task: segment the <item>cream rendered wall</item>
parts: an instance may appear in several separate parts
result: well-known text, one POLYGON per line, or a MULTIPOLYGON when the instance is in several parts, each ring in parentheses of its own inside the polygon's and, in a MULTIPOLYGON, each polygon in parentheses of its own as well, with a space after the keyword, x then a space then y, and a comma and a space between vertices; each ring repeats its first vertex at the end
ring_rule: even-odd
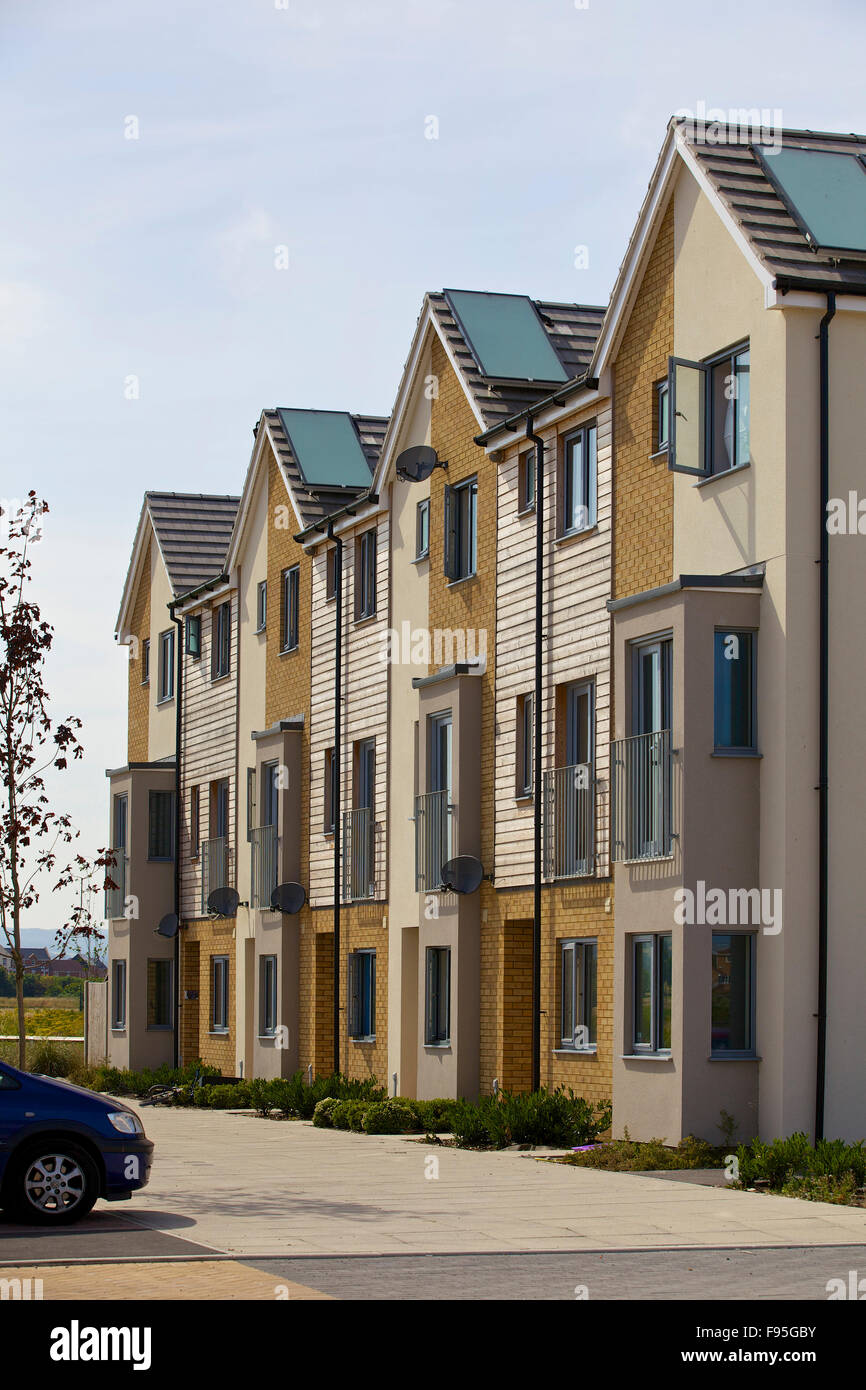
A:
MULTIPOLYGON (((390 665, 389 789, 389 912, 388 1075, 398 1074, 398 1094, 415 1095, 417 1055, 417 1004, 418 896, 415 887, 413 800, 415 788, 415 730, 418 717, 418 692, 412 688, 412 677, 427 675, 427 665, 400 661, 390 665)), ((428 626, 429 560, 415 561, 417 504, 429 495, 429 482, 411 484, 392 477, 389 484, 391 525, 390 606, 392 628, 399 636, 428 626)), ((425 397, 423 382, 432 373, 429 345, 419 364, 415 384, 396 443, 396 453, 413 445, 430 443, 431 401, 425 397)))
POLYGON ((748 337, 751 350, 751 467, 698 486, 689 476, 674 476, 674 573, 724 573, 762 562, 766 567, 758 649, 759 746, 762 756, 760 787, 760 886, 782 890, 784 918, 780 935, 759 937, 757 968, 757 1045, 761 1061, 759 1131, 763 1138, 813 1128, 817 938, 817 744, 817 566, 817 423, 814 378, 817 370, 816 317, 799 311, 765 310, 762 284, 690 174, 683 169, 676 188, 674 321, 676 355, 697 360, 748 337))
MULTIPOLYGON (((174 626, 168 611, 168 605, 174 597, 159 547, 155 537, 151 549, 150 650, 149 739, 149 761, 155 761, 164 757, 174 755, 176 739, 175 699, 157 705, 159 670, 159 637, 161 633, 174 626)), ((175 649, 175 664, 177 659, 177 653, 175 649)))
MULTIPOLYGON (((257 633, 257 586, 260 581, 267 578, 268 474, 266 460, 258 467, 237 566, 239 642, 238 665, 238 731, 236 784, 238 791, 238 822, 237 887, 242 904, 251 900, 249 847, 246 838, 246 795, 247 769, 256 765, 256 747, 250 733, 265 729, 266 669, 266 632, 257 633)), ((240 943, 255 940, 255 913, 248 907, 239 906, 237 911, 236 994, 236 1028, 238 1075, 253 1076, 254 1014, 255 979, 247 977, 248 966, 254 972, 255 952, 240 943)), ((268 594, 270 620, 278 610, 279 595, 268 594)))

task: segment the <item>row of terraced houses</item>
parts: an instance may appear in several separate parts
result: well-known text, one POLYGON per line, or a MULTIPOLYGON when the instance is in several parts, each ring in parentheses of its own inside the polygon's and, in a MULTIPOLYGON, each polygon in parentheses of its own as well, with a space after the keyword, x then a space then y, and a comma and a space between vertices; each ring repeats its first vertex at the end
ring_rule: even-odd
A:
POLYGON ((832 202, 866 153, 866 139, 786 130, 776 160, 735 131, 709 139, 673 120, 606 308, 452 289, 425 295, 390 418, 291 407, 262 409, 240 497, 146 492, 115 634, 130 649, 127 761, 109 772, 114 888, 109 891, 109 1058, 133 1068, 200 1058, 231 1076, 276 1076, 301 1069, 376 1078, 396 1094, 434 1098, 563 1085, 592 1100, 613 1097, 615 1132, 674 1141, 691 1132, 717 1141, 721 1110, 734 1117, 739 1137, 805 1131, 860 1137, 866 1130, 861 1061, 866 1051, 866 951, 858 865, 863 857, 863 726, 857 712, 866 674, 863 538, 827 530, 823 503, 857 492, 866 427, 866 254, 815 234, 792 193, 803 170, 832 202))

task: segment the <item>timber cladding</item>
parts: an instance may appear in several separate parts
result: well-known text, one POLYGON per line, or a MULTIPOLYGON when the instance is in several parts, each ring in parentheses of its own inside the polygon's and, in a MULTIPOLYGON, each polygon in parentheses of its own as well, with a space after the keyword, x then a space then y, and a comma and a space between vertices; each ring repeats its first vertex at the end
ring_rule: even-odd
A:
POLYGON ((673 355, 674 309, 674 220, 672 199, 660 225, 614 364, 614 493, 613 598, 620 598, 668 583, 673 577, 673 477, 667 467, 666 455, 654 458, 655 384, 667 376, 669 354, 673 355))
MULTIPOLYGON (((130 633, 136 643, 131 647, 128 671, 128 762, 147 761, 149 750, 149 705, 151 684, 142 684, 144 642, 150 638, 151 604, 151 549, 154 541, 151 535, 141 566, 141 571, 130 623, 130 633)), ((156 681, 157 653, 151 650, 151 681, 156 681)))

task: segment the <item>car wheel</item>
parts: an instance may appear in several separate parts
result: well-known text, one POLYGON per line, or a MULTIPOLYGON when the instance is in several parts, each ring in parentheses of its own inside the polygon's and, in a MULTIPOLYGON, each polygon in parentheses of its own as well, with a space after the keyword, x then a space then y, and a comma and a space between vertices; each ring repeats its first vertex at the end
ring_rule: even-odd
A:
POLYGON ((99 1194, 98 1172, 92 1158, 76 1145, 61 1140, 49 1142, 16 1158, 4 1188, 4 1200, 10 1214, 22 1222, 47 1225, 65 1225, 79 1220, 91 1210, 99 1194))

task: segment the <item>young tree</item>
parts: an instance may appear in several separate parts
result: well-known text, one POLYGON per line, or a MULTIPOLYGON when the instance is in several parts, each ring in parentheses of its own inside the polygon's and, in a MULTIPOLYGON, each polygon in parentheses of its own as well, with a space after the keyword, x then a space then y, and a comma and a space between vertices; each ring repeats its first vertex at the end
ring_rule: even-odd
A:
MULTIPOLYGON (((48 881, 54 891, 63 890, 93 868, 83 856, 65 849, 78 837, 68 816, 51 809, 43 780, 48 769, 62 770, 84 753, 77 736, 82 721, 72 716, 56 723, 49 714, 49 696, 43 681, 46 658, 53 641, 53 627, 42 619, 40 607, 28 597, 31 574, 30 549, 41 537, 47 506, 32 490, 12 514, 0 511, 5 543, 0 546, 0 931, 10 949, 14 965, 19 1043, 19 1066, 25 1066, 24 973, 21 932, 23 914, 39 900, 39 888, 48 881)), ((98 864, 111 862, 103 854, 98 864)))

